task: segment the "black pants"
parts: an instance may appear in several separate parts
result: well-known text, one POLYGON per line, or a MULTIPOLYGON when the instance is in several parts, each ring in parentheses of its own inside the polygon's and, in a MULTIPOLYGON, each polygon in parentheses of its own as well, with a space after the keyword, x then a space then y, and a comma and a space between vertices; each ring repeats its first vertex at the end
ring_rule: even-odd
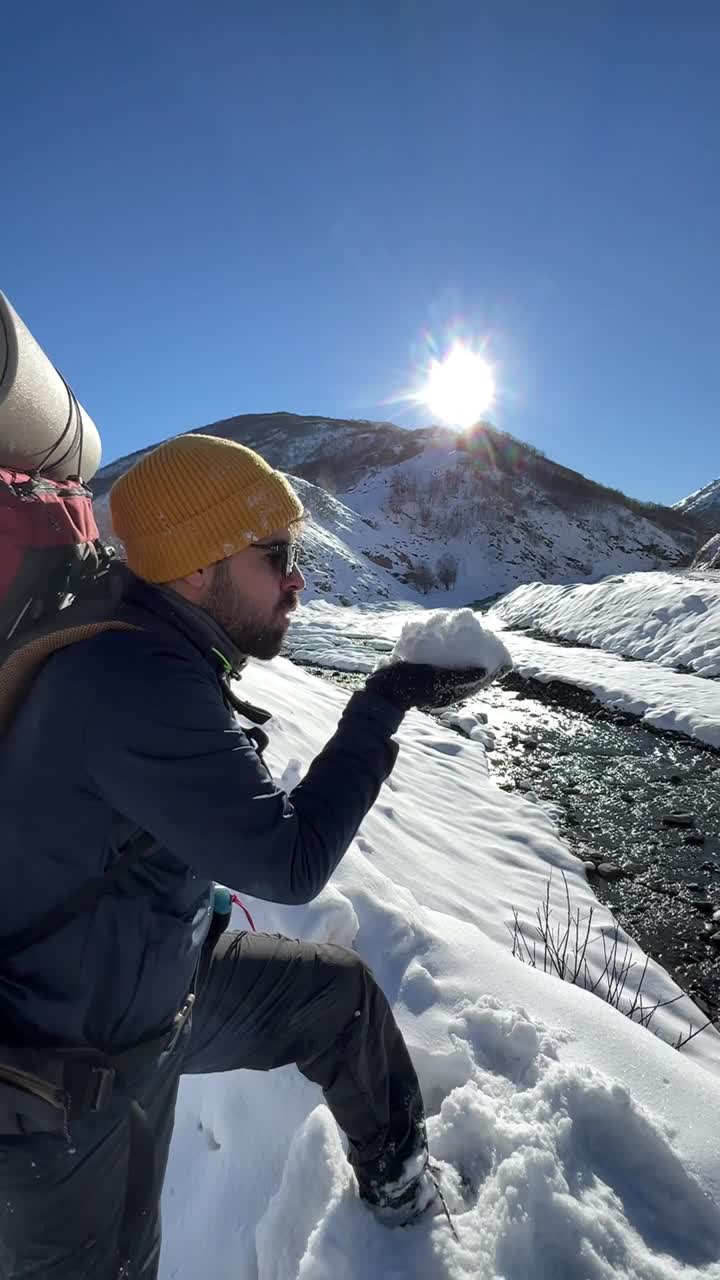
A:
POLYGON ((126 1106, 117 1099, 102 1114, 85 1117, 72 1127, 71 1141, 47 1134, 0 1140, 0 1280, 116 1280, 117 1276, 150 1280, 157 1275, 160 1244, 160 1196, 171 1139, 179 1075, 245 1069, 266 1070, 292 1063, 322 1088, 329 1108, 348 1138, 350 1158, 362 1193, 372 1199, 374 1187, 398 1176, 402 1163, 425 1143, 423 1108, 417 1077, 387 1001, 364 964, 354 952, 331 944, 304 943, 274 935, 229 932, 218 943, 196 1004, 191 1028, 173 1053, 142 1078, 134 1092, 149 1117, 155 1137, 158 1174, 156 1198, 132 1238, 132 1261, 119 1272, 119 1244, 127 1179, 129 1131, 126 1106))

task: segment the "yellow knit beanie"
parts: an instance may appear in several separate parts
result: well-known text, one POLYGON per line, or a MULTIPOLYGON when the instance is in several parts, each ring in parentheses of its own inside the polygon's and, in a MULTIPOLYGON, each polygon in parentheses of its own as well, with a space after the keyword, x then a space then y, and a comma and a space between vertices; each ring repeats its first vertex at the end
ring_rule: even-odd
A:
POLYGON ((199 434, 185 434, 169 440, 144 456, 111 487, 110 506, 113 529, 124 543, 129 567, 144 580, 159 583, 171 581, 225 558, 303 517, 303 506, 289 482, 253 450, 230 440, 199 434))

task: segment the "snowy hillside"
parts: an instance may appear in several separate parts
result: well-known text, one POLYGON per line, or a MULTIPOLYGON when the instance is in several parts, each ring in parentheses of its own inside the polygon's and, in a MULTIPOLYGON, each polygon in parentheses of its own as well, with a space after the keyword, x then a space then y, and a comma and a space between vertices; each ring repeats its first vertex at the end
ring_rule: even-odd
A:
POLYGON ((720 570, 720 532, 711 538, 697 553, 691 567, 695 569, 720 570))
MULTIPOLYGON (((574 909, 594 912, 589 958, 595 974, 603 970, 603 943, 614 936, 612 917, 593 895, 582 867, 559 839, 551 816, 543 808, 493 785, 485 752, 497 713, 490 690, 469 707, 484 735, 467 740, 418 712, 405 717, 397 766, 327 889, 310 905, 294 908, 247 900, 259 928, 356 946, 389 994, 417 1067, 428 1104, 433 1156, 462 1177, 456 1208, 457 1241, 440 1217, 397 1232, 377 1223, 357 1200, 340 1137, 318 1091, 293 1069, 183 1079, 163 1203, 164 1237, 160 1280, 184 1280, 207 1273, 220 1280, 504 1280, 604 1280, 613 1274, 643 1280, 720 1280, 720 1094, 720 1038, 705 1029, 680 1051, 669 1045, 700 1017, 686 997, 657 1011, 654 1034, 591 994, 512 956, 513 907, 529 930, 552 875, 550 904, 558 919, 564 915, 564 871, 574 909)), ((273 711, 268 761, 276 778, 291 788, 333 730, 348 694, 280 660, 250 665, 238 692, 273 711)), ((650 961, 645 995, 652 1002, 679 996, 667 973, 650 961)), ((376 625, 389 644, 396 624, 390 610, 388 633, 376 605, 376 625)), ((320 603, 312 608, 337 617, 337 636, 347 612, 320 603)), ((629 942, 636 962, 629 984, 642 970, 641 950, 629 942)))
POLYGON ((715 522, 720 528, 720 477, 699 490, 691 494, 674 504, 674 509, 686 513, 704 516, 715 522))
POLYGON ((561 587, 537 583, 518 588, 495 606, 492 612, 508 626, 522 628, 667 667, 685 669, 703 677, 720 677, 720 581, 698 574, 645 573, 611 577, 595 584, 577 584, 561 587))
MULTIPOLYGON (((311 516, 307 537, 308 594, 342 604, 370 600, 424 598, 434 603, 462 603, 505 592, 517 584, 538 579, 553 582, 598 578, 613 572, 662 567, 687 562, 703 540, 695 517, 627 499, 543 458, 537 452, 488 427, 468 438, 437 427, 407 432, 391 424, 311 419, 288 414, 244 416, 203 428, 255 447, 272 463, 291 475, 311 516)), ((105 498, 111 482, 141 454, 135 454, 104 467, 92 483, 106 533, 105 498)))

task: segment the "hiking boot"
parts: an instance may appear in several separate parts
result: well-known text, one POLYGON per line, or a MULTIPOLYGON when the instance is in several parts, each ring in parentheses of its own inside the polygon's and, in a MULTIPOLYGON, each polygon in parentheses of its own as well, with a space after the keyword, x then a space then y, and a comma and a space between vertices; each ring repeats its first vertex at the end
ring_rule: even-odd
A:
POLYGON ((385 1225, 392 1227, 406 1226, 422 1218, 429 1218, 444 1214, 450 1222, 450 1212, 465 1208, 460 1189, 459 1176, 448 1166, 440 1166, 424 1157, 424 1163, 418 1172, 416 1159, 412 1162, 417 1167, 403 1170, 405 1176, 380 1188, 372 1200, 366 1198, 366 1202, 378 1219, 385 1225))

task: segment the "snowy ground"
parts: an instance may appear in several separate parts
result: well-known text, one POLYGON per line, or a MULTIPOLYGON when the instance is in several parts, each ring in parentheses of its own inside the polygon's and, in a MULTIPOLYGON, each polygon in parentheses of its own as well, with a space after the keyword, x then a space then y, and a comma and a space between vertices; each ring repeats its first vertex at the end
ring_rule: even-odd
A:
POLYGON ((720 676, 720 575, 708 574, 706 579, 666 571, 617 575, 594 583, 559 586, 536 582, 517 588, 496 605, 493 612, 509 626, 533 629, 574 642, 673 668, 682 667, 704 677, 720 676))
POLYGON ((656 728, 682 733, 720 749, 720 685, 695 676, 676 673, 649 662, 627 662, 612 654, 580 648, 562 647, 504 631, 503 638, 513 657, 516 670, 523 676, 543 681, 559 680, 589 691, 603 704, 636 716, 656 728))
MULTIPOLYGON (((502 636, 519 674, 543 681, 559 680, 589 691, 603 704, 636 716, 656 728, 683 733, 709 745, 720 748, 720 684, 692 675, 681 674, 651 662, 628 662, 615 654, 583 648, 562 647, 503 629, 502 636)), ((390 651, 405 622, 424 612, 404 603, 393 606, 368 606, 339 610, 320 602, 313 602, 303 610, 290 636, 290 651, 295 661, 353 671, 372 671, 379 655, 390 651)), ((505 624, 505 615, 494 607, 484 620, 501 629, 505 624)))
MULTIPOLYGON (((486 752, 492 738, 481 696, 470 708, 479 731, 469 741, 418 712, 407 716, 401 729, 399 763, 330 884, 315 902, 299 909, 249 901, 259 928, 352 944, 371 965, 394 1005, 421 1077, 431 1117, 430 1138, 435 1156, 460 1168, 467 1187, 465 1210, 457 1216, 458 1242, 439 1218, 395 1233, 375 1222, 356 1200, 341 1140, 318 1092, 291 1068, 261 1076, 249 1072, 183 1081, 164 1200, 163 1280, 187 1280, 210 1272, 216 1280, 407 1280, 415 1279, 596 1280, 617 1276, 648 1280, 720 1280, 720 1037, 706 1029, 679 1052, 668 1044, 700 1018, 686 997, 656 1015, 654 1036, 594 996, 514 959, 508 927, 514 906, 529 927, 552 873, 552 910, 561 918, 564 870, 575 907, 596 910, 589 959, 596 975, 602 968, 602 935, 613 927, 609 914, 594 898, 581 866, 558 838, 550 812, 497 788, 489 775, 486 752)), ((243 695, 273 711, 269 762, 280 783, 290 789, 332 732, 347 694, 280 659, 251 666, 240 685, 243 695)), ((333 665, 351 665, 352 645, 369 666, 394 643, 408 608, 339 610, 317 604, 293 627, 294 643, 333 665)), ((650 963, 645 998, 670 999, 679 992, 660 966, 650 963)))

